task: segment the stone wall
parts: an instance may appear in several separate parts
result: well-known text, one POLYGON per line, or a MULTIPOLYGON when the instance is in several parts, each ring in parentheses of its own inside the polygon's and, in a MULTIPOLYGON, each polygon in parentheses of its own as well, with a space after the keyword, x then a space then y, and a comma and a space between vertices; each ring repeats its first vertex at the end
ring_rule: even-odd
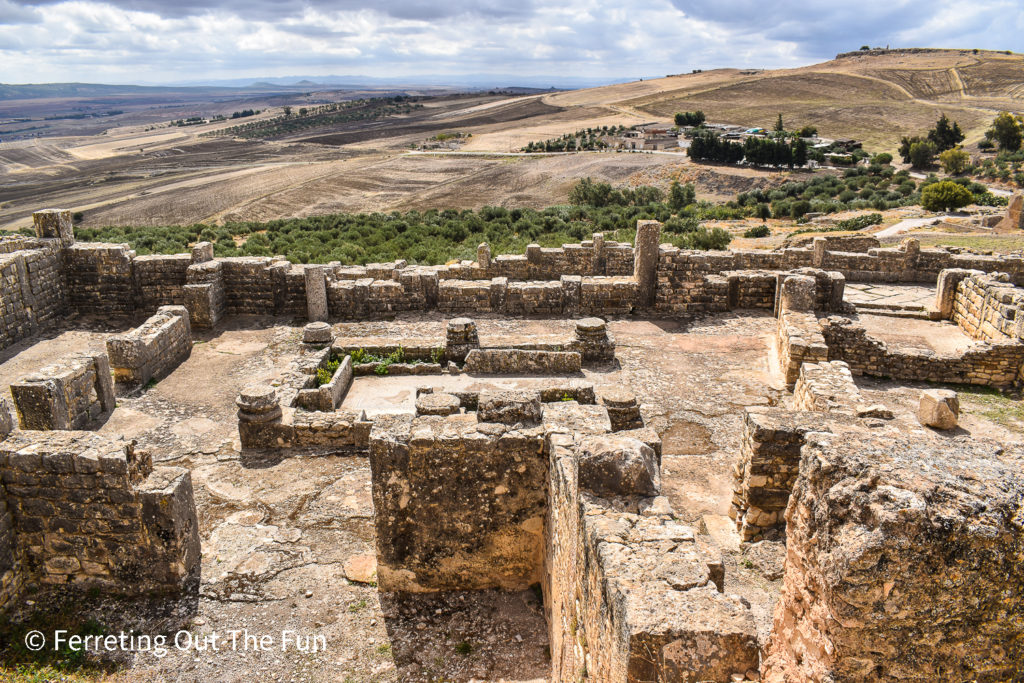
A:
POLYGON ((849 318, 831 317, 819 321, 821 333, 828 347, 828 359, 846 361, 855 375, 867 375, 907 380, 979 385, 1003 388, 1019 385, 1024 379, 1021 374, 1024 369, 1024 340, 977 342, 961 354, 938 353, 925 349, 890 347, 884 342, 868 335, 866 329, 849 318))
POLYGON ((479 422, 475 414, 440 417, 382 416, 375 419, 369 440, 377 539, 378 585, 383 592, 415 592, 495 588, 521 590, 540 580, 544 549, 543 538, 547 466, 542 427, 479 422))
POLYGON ((712 681, 724 683, 758 668, 757 633, 749 610, 736 598, 723 595, 724 569, 720 555, 690 528, 673 520, 672 510, 664 498, 651 498, 655 491, 642 484, 647 479, 627 476, 644 456, 644 445, 626 436, 591 436, 578 443, 567 431, 549 434, 550 475, 544 588, 552 663, 551 680, 565 681, 583 680, 643 682, 666 681, 712 681), (604 497, 593 494, 598 487, 604 497))
POLYGON ((72 430, 85 429, 103 414, 112 411, 115 405, 111 376, 107 355, 73 355, 27 376, 10 385, 21 428, 29 430, 72 430))
POLYGON ((1005 445, 960 439, 884 438, 862 434, 859 439, 814 435, 804 447, 787 517, 785 576, 761 680, 776 683, 795 681, 1017 681, 1024 656, 1024 603, 1018 598, 1024 591, 1024 575, 1019 570, 1024 542, 1019 521, 1022 517, 1020 454, 1006 454, 1005 445))
MULTIPOLYGON (((810 246, 769 251, 693 252, 656 244, 661 227, 655 221, 646 225, 642 249, 604 240, 599 233, 592 240, 551 249, 529 244, 525 254, 491 257, 488 245, 482 245, 477 260, 432 267, 408 265, 405 261, 361 266, 303 266, 290 264, 282 257, 238 257, 213 260, 211 244, 197 244, 191 256, 137 256, 125 244, 73 244, 67 212, 41 212, 37 227, 41 239, 9 238, 0 239, 0 349, 51 324, 65 312, 116 315, 150 313, 163 304, 185 304, 196 327, 213 326, 225 314, 310 316, 305 273, 310 267, 323 274, 328 318, 351 320, 385 318, 401 312, 438 310, 450 314, 500 313, 506 315, 554 316, 651 314, 672 317, 724 311, 734 308, 770 308, 772 274, 815 268, 818 310, 839 312, 843 281, 933 282, 942 270, 961 269, 1007 273, 1008 282, 1024 285, 1024 257, 959 254, 939 249, 921 249, 912 238, 896 248, 870 248, 866 253, 830 250, 828 239, 815 239, 810 246)), ((312 317, 324 317, 318 307, 312 317)))
POLYGON ((0 509, 6 508, 6 513, 0 512, 0 574, 4 565, 2 528, 7 525, 16 560, 7 559, 8 572, 19 572, 24 583, 92 585, 129 594, 180 589, 197 568, 200 554, 198 528, 189 470, 171 467, 152 468, 147 455, 135 452, 132 443, 91 432, 46 432, 16 431, 0 444, 0 509))
POLYGON ((0 350, 39 331, 47 329, 61 319, 67 310, 67 294, 60 241, 50 239, 37 239, 17 237, 0 237, 0 350))
POLYGON ((127 332, 109 337, 105 343, 116 386, 123 390, 132 390, 145 385, 152 379, 159 379, 167 375, 190 356, 192 345, 189 311, 183 306, 163 306, 142 325, 127 332))
POLYGON ((183 305, 185 301, 184 287, 187 279, 187 270, 192 264, 192 254, 178 254, 174 255, 148 255, 135 257, 132 262, 135 294, 134 300, 136 311, 143 313, 150 313, 162 306, 171 305, 183 305))
POLYGON ((559 375, 575 374, 581 372, 581 355, 574 351, 542 351, 515 349, 473 349, 467 354, 464 371, 473 374, 536 374, 559 375))
POLYGON ((800 366, 799 375, 793 391, 793 407, 800 411, 855 414, 861 404, 861 397, 858 389, 854 383, 848 364, 842 361, 816 363, 804 363, 800 366))
MULTIPOLYGON (((743 438, 740 455, 733 472, 734 490, 730 513, 743 540, 747 541, 759 539, 771 530, 781 529, 785 510, 799 470, 800 453, 809 432, 830 429, 821 416, 811 412, 759 407, 746 409, 743 430, 743 438)), ((768 536, 780 536, 778 531, 768 536)))
POLYGON ((956 284, 949 317, 955 322, 974 340, 1007 341, 1024 339, 1024 289, 1013 286, 1007 274, 998 273, 989 275, 978 272, 959 271, 968 276, 960 278, 956 284))
POLYGON ((65 269, 69 304, 72 310, 84 314, 131 315, 135 310, 135 282, 133 274, 133 261, 136 253, 123 244, 79 243, 64 249, 65 269))

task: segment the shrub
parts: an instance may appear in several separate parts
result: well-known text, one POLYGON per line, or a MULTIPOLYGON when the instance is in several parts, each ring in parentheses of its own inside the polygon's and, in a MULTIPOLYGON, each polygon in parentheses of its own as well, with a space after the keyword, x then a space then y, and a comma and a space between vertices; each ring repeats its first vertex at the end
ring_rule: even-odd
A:
POLYGON ((872 163, 883 165, 891 164, 893 158, 892 154, 885 152, 874 155, 872 159, 872 163))
POLYGON ((748 229, 742 234, 746 238, 762 238, 770 236, 771 232, 767 225, 761 224, 748 229))
POLYGON ((842 231, 856 231, 864 229, 871 226, 881 224, 883 220, 883 215, 876 213, 871 213, 835 222, 835 229, 842 231))
POLYGON ((942 181, 930 184, 922 190, 922 206, 926 209, 932 211, 946 211, 960 208, 969 205, 973 200, 973 196, 969 190, 959 184, 949 181, 942 181))
POLYGON ((909 150, 909 160, 912 166, 917 169, 921 169, 929 167, 932 163, 937 151, 936 145, 932 142, 928 141, 919 141, 911 144, 909 150))
POLYGON ((939 160, 945 172, 951 175, 957 175, 963 173, 969 162, 970 158, 967 152, 958 147, 945 150, 939 156, 939 160))

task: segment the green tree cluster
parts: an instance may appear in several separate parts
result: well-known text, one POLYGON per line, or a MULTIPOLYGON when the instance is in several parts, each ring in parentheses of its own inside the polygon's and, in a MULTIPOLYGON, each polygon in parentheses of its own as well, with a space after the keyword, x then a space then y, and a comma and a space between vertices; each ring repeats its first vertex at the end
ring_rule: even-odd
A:
POLYGON ((675 114, 674 119, 675 126, 701 126, 706 120, 704 112, 700 110, 690 112, 680 112, 675 114))

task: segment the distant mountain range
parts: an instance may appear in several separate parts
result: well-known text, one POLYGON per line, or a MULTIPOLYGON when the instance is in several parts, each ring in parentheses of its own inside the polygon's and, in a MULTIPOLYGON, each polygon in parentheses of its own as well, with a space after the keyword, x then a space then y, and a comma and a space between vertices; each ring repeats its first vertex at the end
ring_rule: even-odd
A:
POLYGON ((472 74, 459 76, 414 76, 398 78, 382 78, 362 76, 299 76, 196 80, 162 84, 103 84, 79 83, 0 84, 0 100, 49 98, 96 97, 131 94, 148 95, 163 93, 192 93, 232 90, 240 94, 299 91, 319 89, 406 89, 432 87, 480 90, 512 88, 559 89, 576 89, 627 82, 632 79, 613 80, 565 76, 528 76, 472 74))
POLYGON ((165 85, 195 86, 250 87, 255 85, 264 86, 314 87, 327 85, 333 87, 370 87, 423 86, 480 88, 484 89, 514 87, 574 89, 628 82, 636 78, 613 79, 589 77, 538 75, 529 76, 506 74, 481 74, 439 75, 435 74, 397 77, 379 77, 352 75, 325 75, 319 76, 303 75, 279 77, 192 80, 172 83, 165 85))

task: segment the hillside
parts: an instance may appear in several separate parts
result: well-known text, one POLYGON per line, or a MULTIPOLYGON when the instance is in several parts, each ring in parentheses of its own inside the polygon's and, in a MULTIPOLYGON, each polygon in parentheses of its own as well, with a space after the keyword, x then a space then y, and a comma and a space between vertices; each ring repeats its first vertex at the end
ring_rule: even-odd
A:
POLYGON ((958 121, 968 135, 968 143, 979 139, 998 110, 1024 110, 1024 56, 989 51, 908 49, 846 54, 827 62, 798 68, 761 71, 722 69, 545 96, 546 103, 564 107, 603 106, 611 112, 634 114, 637 118, 666 119, 678 111, 702 109, 712 121, 770 127, 781 112, 788 128, 811 124, 827 137, 850 137, 862 140, 872 149, 894 149, 902 135, 918 133, 932 125, 941 111, 958 121))

